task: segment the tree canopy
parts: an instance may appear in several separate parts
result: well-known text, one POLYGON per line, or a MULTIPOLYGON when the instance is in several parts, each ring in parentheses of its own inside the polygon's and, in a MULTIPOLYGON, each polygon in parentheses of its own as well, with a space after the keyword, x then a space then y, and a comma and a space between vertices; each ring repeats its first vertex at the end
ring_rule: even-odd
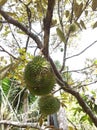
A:
MULTIPOLYGON (((67 115, 69 130, 79 130, 83 129, 87 130, 91 128, 96 129, 97 125, 97 96, 95 87, 97 80, 97 59, 86 59, 84 68, 74 70, 70 70, 68 63, 67 65, 68 60, 71 61, 73 57, 78 57, 85 52, 95 44, 97 43, 97 40, 94 41, 78 53, 76 55, 76 49, 79 45, 79 41, 81 33, 89 28, 96 29, 97 25, 97 17, 96 19, 97 11, 97 0, 0 0, 0 106, 1 112, 0 123, 2 130, 7 127, 10 129, 14 129, 14 127, 30 129, 30 127, 36 129, 40 129, 46 119, 39 113, 37 105, 38 96, 31 94, 26 87, 24 79, 24 70, 26 65, 30 61, 37 55, 45 57, 49 63, 52 71, 55 77, 56 83, 55 88, 52 93, 56 95, 58 92, 58 98, 60 99, 61 105, 66 111, 67 115), (56 61, 53 56, 55 53, 58 60, 56 61), (60 62, 60 57, 58 54, 59 51, 62 59, 60 62), (74 76, 74 72, 78 76, 76 79, 74 76), (90 89, 91 84, 93 86, 93 90, 90 89), (36 122, 39 124, 36 127, 36 122), (35 115, 35 117, 32 116, 35 115)), ((77 62, 80 62, 76 60, 75 67, 77 62)))

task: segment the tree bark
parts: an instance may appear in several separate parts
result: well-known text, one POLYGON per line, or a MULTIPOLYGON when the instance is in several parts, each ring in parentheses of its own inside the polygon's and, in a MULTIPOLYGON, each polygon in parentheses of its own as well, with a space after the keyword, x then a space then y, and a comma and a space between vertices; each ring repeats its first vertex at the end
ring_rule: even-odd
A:
POLYGON ((27 127, 32 128, 34 128, 40 130, 42 130, 39 126, 38 127, 36 123, 26 123, 22 122, 24 123, 20 122, 10 121, 5 120, 1 120, 0 122, 0 126, 1 124, 8 125, 9 125, 20 128, 29 128, 27 127))

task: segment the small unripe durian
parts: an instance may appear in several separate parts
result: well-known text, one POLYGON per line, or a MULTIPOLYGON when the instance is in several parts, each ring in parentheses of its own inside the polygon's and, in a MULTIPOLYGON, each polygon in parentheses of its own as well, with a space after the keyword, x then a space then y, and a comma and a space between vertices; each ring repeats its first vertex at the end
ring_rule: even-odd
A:
POLYGON ((48 115, 56 113, 59 109, 60 107, 60 102, 57 98, 52 95, 45 95, 47 96, 43 96, 39 98, 38 105, 41 113, 45 115, 48 115))

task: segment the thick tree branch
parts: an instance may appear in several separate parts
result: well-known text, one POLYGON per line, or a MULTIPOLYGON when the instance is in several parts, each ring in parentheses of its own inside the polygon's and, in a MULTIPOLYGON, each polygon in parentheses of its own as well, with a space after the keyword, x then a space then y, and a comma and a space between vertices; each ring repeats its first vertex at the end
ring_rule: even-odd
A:
POLYGON ((44 19, 44 45, 43 52, 47 57, 49 53, 49 46, 48 48, 49 44, 49 40, 50 30, 51 23, 52 21, 53 11, 55 3, 55 0, 48 0, 48 6, 46 14, 46 17, 44 19))
POLYGON ((39 126, 38 127, 36 123, 25 123, 12 121, 2 120, 1 119, 0 124, 9 125, 16 127, 23 128, 34 128, 38 130, 42 130, 39 126))
POLYGON ((57 77, 57 80, 58 84, 62 87, 60 88, 64 90, 64 91, 69 93, 74 96, 77 100, 79 104, 83 109, 86 114, 88 114, 91 119, 97 128, 97 118, 90 108, 86 103, 79 93, 80 92, 76 92, 75 89, 74 91, 72 87, 71 89, 71 87, 67 82, 63 81, 63 80, 56 67, 54 63, 53 64, 53 60, 49 57, 49 60, 53 69, 54 72, 57 77))
POLYGON ((30 31, 29 30, 28 28, 16 20, 15 20, 11 17, 5 12, 0 8, 0 13, 5 19, 6 21, 7 19, 7 22, 14 25, 20 29, 24 32, 26 33, 24 34, 26 34, 30 37, 37 43, 39 49, 40 48, 41 50, 42 46, 42 43, 37 35, 36 35, 30 31))
MULTIPOLYGON (((67 92, 74 96, 77 100, 79 104, 83 109, 86 114, 88 114, 91 119, 97 128, 97 116, 95 116, 95 115, 87 104, 84 100, 80 95, 79 92, 77 92, 71 88, 70 87, 66 82, 65 83, 63 87, 62 88, 65 92, 67 92), (65 88, 64 86, 66 86, 65 88), (68 87, 67 89, 67 85, 68 87)), ((61 84, 61 86, 62 86, 62 85, 61 84)))

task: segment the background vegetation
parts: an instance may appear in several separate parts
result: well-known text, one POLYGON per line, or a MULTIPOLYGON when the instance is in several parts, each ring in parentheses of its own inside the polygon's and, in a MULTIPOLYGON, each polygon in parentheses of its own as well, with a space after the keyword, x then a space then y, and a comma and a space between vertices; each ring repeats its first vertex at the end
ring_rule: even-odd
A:
MULTIPOLYGON (((66 112, 68 123, 68 130, 97 130, 97 96, 96 92, 97 72, 97 59, 86 59, 84 68, 74 70, 70 70, 70 66, 66 63, 72 60, 73 57, 79 56, 85 52, 95 44, 97 43, 97 41, 95 41, 76 54, 76 49, 79 45, 79 39, 82 31, 89 28, 94 29, 97 27, 97 0, 0 0, 0 110, 0 130, 17 130, 25 128, 25 130, 37 129, 41 129, 47 119, 43 117, 42 118, 37 106, 37 101, 38 97, 31 95, 29 91, 26 89, 25 84, 23 77, 23 74, 25 66, 34 56, 39 55, 43 55, 49 62, 52 68, 56 78, 57 83, 56 88, 54 93, 57 95, 61 102, 62 106, 66 112), (58 60, 56 61, 53 56, 55 53, 58 60), (91 85, 93 89, 90 89, 91 85), (58 55, 60 51, 60 56, 58 55)), ((80 61, 76 61, 75 66, 80 61)))

